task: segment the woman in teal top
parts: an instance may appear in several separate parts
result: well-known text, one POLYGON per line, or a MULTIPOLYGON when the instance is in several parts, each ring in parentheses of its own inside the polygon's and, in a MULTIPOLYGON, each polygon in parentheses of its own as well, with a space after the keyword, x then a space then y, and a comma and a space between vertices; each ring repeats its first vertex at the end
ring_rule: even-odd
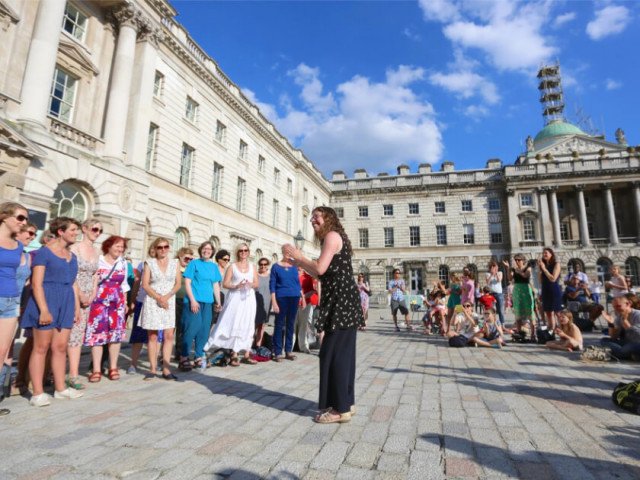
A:
POLYGON ((195 355, 196 367, 201 367, 206 360, 204 347, 209 336, 213 309, 212 304, 217 311, 220 307, 220 283, 222 279, 218 266, 213 260, 215 249, 211 242, 207 241, 202 243, 198 249, 200 258, 190 261, 184 273, 186 296, 185 294, 182 320, 183 328, 180 367, 181 371, 189 371, 192 367, 189 358, 191 347, 195 340, 195 355))
POLYGON ((453 273, 450 276, 450 280, 449 295, 447 303, 447 316, 445 324, 443 327, 443 332, 445 335, 448 331, 448 327, 450 323, 453 316, 455 307, 461 304, 461 296, 462 290, 459 278, 457 274, 453 273))

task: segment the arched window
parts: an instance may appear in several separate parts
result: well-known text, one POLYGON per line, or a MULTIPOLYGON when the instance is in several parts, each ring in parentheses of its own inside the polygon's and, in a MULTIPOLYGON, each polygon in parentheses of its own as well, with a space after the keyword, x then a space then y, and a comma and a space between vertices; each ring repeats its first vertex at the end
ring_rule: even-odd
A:
POLYGON ((613 265, 611 260, 606 257, 600 257, 596 263, 597 276, 599 280, 603 283, 610 280, 611 276, 610 271, 611 266, 613 265))
POLYGON ((580 271, 584 272, 585 270, 584 262, 581 259, 577 258, 572 258, 567 262, 567 267, 568 273, 575 273, 576 271, 576 265, 578 265, 580 269, 580 271))
POLYGON ((256 249, 255 251, 255 255, 256 261, 263 257, 263 253, 261 249, 256 249))
POLYGON ((363 263, 362 262, 359 266, 358 273, 364 275, 364 279, 368 284, 370 280, 370 275, 369 268, 363 263))
POLYGON ((173 248, 174 252, 178 253, 178 250, 188 245, 188 233, 187 229, 180 227, 175 232, 174 243, 173 248))
POLYGON ((628 257, 625 263, 625 275, 631 278, 631 282, 633 286, 640 285, 640 258, 634 256, 632 257, 628 257))
POLYGON ((272 256, 272 262, 270 263, 274 264, 278 262, 278 255, 275 253, 273 253, 272 256))
POLYGON ((438 269, 438 280, 444 284, 447 288, 449 285, 449 267, 446 265, 440 265, 438 269))
POLYGON ((57 188, 54 193, 54 198, 50 208, 50 218, 65 216, 73 218, 81 222, 88 218, 89 203, 86 194, 77 186, 70 182, 63 182, 57 188))

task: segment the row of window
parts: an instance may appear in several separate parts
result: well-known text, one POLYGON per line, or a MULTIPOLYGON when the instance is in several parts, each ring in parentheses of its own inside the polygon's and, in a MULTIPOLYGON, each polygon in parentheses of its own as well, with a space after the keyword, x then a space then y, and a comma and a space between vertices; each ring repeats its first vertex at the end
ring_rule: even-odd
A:
MULTIPOLYGON (((503 242, 502 223, 489 223, 489 239, 491 244, 498 244, 503 242)), ((473 224, 463 224, 463 244, 468 245, 475 244, 475 229, 473 224)), ((421 246, 421 226, 409 226, 409 246, 421 246)), ((443 246, 448 244, 447 229, 447 225, 436 225, 436 245, 443 246)), ((395 231, 393 227, 383 227, 384 247, 395 247, 395 231)), ((365 228, 358 229, 359 243, 359 248, 369 248, 369 229, 365 228)))
MULTIPOLYGON (((488 200, 488 211, 499 211, 501 207, 500 199, 495 197, 490 197, 488 200)), ((461 200, 461 212, 473 212, 473 200, 461 200)), ((446 205, 444 201, 434 201, 434 209, 435 213, 446 213, 446 205)), ((420 213, 420 205, 417 203, 408 203, 408 213, 411 215, 416 215, 420 213)), ((383 204, 383 216, 394 216, 394 204, 383 204)), ((358 216, 361 218, 365 218, 369 217, 369 206, 358 206, 358 216)), ((344 215, 343 208, 338 213, 344 215)))

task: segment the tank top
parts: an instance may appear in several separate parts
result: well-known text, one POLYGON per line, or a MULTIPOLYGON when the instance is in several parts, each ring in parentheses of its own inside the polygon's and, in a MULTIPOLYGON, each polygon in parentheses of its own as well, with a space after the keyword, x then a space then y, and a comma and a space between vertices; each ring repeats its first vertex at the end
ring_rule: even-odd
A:
POLYGON ((21 294, 17 284, 17 270, 20 265, 23 249, 23 245, 18 241, 16 249, 10 249, 0 248, 0 297, 7 298, 17 297, 21 294))

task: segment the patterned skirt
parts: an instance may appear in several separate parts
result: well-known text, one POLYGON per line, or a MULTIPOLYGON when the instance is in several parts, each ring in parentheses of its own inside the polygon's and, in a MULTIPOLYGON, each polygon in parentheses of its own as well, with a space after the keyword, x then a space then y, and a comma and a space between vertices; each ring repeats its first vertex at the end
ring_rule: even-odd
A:
POLYGON ((531 318, 534 312, 534 301, 533 290, 529 284, 519 283, 515 283, 513 287, 512 299, 513 307, 513 312, 516 318, 531 318))

